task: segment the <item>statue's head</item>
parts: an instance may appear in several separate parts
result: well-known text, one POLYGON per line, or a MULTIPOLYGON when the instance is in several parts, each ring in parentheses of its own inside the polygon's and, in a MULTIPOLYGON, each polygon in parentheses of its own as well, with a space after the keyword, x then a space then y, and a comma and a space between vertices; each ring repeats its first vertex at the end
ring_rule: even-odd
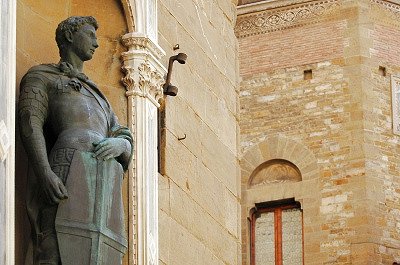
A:
POLYGON ((91 16, 74 16, 66 19, 59 24, 56 30, 56 41, 59 48, 60 56, 63 57, 66 53, 71 52, 75 53, 83 61, 90 60, 92 57, 95 50, 98 46, 96 35, 96 31, 98 27, 98 24, 95 18, 91 16))

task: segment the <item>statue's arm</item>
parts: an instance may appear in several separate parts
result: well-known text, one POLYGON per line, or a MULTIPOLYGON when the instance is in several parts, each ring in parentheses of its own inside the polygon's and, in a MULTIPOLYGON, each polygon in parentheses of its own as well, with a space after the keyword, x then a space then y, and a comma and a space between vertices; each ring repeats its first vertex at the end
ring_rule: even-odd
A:
POLYGON ((133 154, 133 143, 132 136, 130 130, 126 127, 119 125, 117 118, 111 110, 111 126, 108 137, 98 142, 93 143, 95 147, 93 156, 99 159, 107 160, 111 158, 115 158, 122 166, 126 170, 127 170, 133 154))
POLYGON ((121 155, 116 158, 118 162, 120 162, 124 169, 128 169, 128 167, 133 155, 133 137, 128 127, 122 126, 118 123, 118 119, 114 113, 113 113, 111 121, 112 128, 111 129, 111 135, 116 138, 122 139, 125 148, 121 155))
POLYGON ((42 188, 49 202, 56 203, 68 196, 64 186, 60 180, 51 169, 48 159, 45 138, 43 131, 43 126, 47 118, 48 112, 48 99, 45 82, 38 76, 28 73, 21 82, 21 91, 19 101, 18 111, 20 131, 22 141, 30 162, 42 188))

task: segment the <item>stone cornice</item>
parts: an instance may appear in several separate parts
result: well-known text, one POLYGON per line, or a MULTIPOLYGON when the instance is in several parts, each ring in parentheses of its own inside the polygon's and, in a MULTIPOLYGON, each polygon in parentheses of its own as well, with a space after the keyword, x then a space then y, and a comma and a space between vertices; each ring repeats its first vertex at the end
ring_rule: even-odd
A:
MULTIPOLYGON (((238 16, 237 23, 235 30, 236 35, 238 38, 270 32, 316 22, 322 19, 322 17, 337 10, 340 5, 340 0, 324 0, 320 1, 309 1, 304 3, 292 4, 289 6, 278 7, 272 8, 268 8, 268 5, 265 6, 266 2, 262 3, 266 9, 255 11, 238 16)), ((293 3, 293 1, 289 1, 288 3, 293 3)), ((270 0, 268 4, 272 3, 270 0)))
POLYGON ((265 1, 254 2, 256 3, 251 3, 239 6, 238 5, 237 12, 238 16, 246 14, 251 13, 262 11, 269 9, 277 8, 282 7, 286 7, 307 2, 310 2, 310 0, 263 0, 265 1))
POLYGON ((400 18, 400 0, 393 0, 389 1, 381 0, 371 0, 371 3, 379 6, 390 12, 395 18, 400 18))
POLYGON ((162 58, 165 54, 161 47, 156 44, 149 38, 139 33, 129 33, 122 36, 122 44, 130 50, 148 50, 158 59, 162 58))

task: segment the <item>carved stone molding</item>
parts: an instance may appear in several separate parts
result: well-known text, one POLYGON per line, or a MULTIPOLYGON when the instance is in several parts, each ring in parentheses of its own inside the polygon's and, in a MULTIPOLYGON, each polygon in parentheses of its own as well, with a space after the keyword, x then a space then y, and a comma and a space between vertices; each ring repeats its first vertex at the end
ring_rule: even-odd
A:
POLYGON ((135 3, 135 31, 143 33, 155 42, 158 42, 158 23, 157 0, 128 0, 135 3))
POLYGON ((389 12, 393 18, 398 19, 400 18, 400 1, 394 1, 376 0, 371 0, 371 2, 373 6, 382 8, 389 12))
POLYGON ((302 25, 316 22, 323 18, 324 15, 330 14, 337 10, 340 5, 340 0, 325 0, 323 1, 313 1, 306 3, 271 9, 268 9, 258 12, 240 15, 237 20, 235 31, 237 37, 242 38, 248 36, 255 35, 302 25))
POLYGON ((159 59, 164 56, 165 56, 165 52, 156 44, 149 38, 141 34, 137 33, 128 33, 122 37, 122 44, 127 47, 132 51, 144 50, 148 50, 150 52, 158 59, 159 59))
POLYGON ((15 231, 15 169, 21 162, 15 160, 15 109, 16 87, 15 83, 16 69, 16 53, 15 49, 16 45, 16 14, 17 0, 11 0, 9 1, 2 1, 0 12, 0 41, 1 51, 0 60, 2 63, 0 66, 0 71, 2 95, 0 107, 0 123, 3 119, 4 123, 2 138, 6 135, 8 139, 3 139, 5 146, 10 146, 5 149, 5 161, 2 161, 2 169, 0 172, 0 189, 3 198, 0 203, 0 210, 2 217, 2 221, 0 221, 1 238, 2 242, 0 248, 2 264, 16 264, 15 253, 15 240, 16 236, 15 231))

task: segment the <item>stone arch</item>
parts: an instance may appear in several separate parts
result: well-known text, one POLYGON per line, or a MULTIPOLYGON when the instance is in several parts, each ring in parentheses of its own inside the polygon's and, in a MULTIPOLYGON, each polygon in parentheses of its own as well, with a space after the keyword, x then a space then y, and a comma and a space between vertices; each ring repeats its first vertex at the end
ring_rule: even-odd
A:
POLYGON ((128 32, 134 32, 136 28, 135 24, 136 22, 137 17, 136 10, 137 10, 136 5, 136 1, 134 0, 121 0, 122 5, 123 7, 127 25, 128 29, 128 32))
MULTIPOLYGON (((317 212, 319 208, 319 199, 321 196, 319 189, 320 181, 319 179, 320 173, 316 159, 313 153, 302 143, 286 137, 280 135, 267 138, 267 139, 253 146, 246 151, 240 160, 241 174, 241 191, 242 199, 241 203, 242 215, 241 226, 242 224, 242 243, 247 253, 250 253, 250 232, 248 224, 248 220, 255 208, 255 204, 288 199, 293 199, 300 204, 303 211, 303 220, 310 220, 311 216, 317 212), (283 164, 287 171, 291 170, 291 176, 287 176, 287 172, 279 172, 274 176, 269 176, 267 171, 265 175, 261 175, 259 180, 254 181, 258 174, 272 166, 278 166, 278 172, 283 164), (287 181, 278 181, 283 179, 287 181)), ((305 229, 311 225, 305 221, 305 229)))
POLYGON ((288 161, 296 166, 300 172, 302 180, 310 180, 318 177, 318 169, 317 162, 313 153, 304 145, 292 139, 282 136, 269 137, 264 141, 252 147, 247 151, 244 154, 240 162, 242 172, 242 185, 246 185, 248 187, 249 182, 255 169, 264 163, 271 160, 279 159, 288 161))

